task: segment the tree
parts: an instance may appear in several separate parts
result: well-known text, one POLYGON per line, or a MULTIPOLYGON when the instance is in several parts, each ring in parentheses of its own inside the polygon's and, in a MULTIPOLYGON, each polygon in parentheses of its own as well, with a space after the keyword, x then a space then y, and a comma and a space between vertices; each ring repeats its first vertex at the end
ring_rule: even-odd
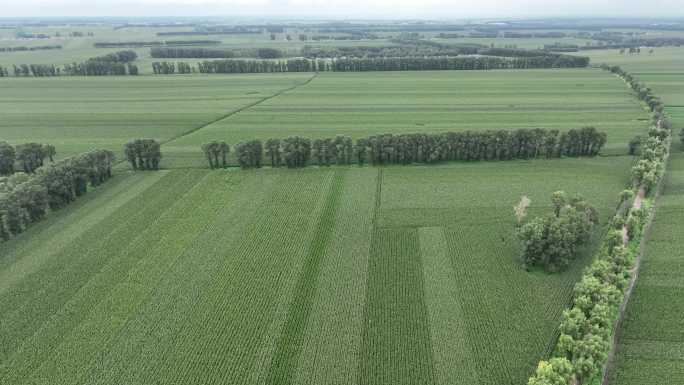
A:
POLYGON ((641 145, 642 140, 641 136, 637 135, 631 139, 628 145, 629 153, 629 155, 637 155, 638 152, 641 145))
POLYGON ((10 175, 14 173, 14 166, 16 158, 15 148, 8 143, 3 141, 4 142, 0 142, 0 176, 6 175, 10 175))
POLYGON ((528 381, 528 385, 568 385, 572 384, 573 375, 574 369, 571 363, 566 358, 553 358, 548 361, 541 361, 538 366, 534 374, 528 381))
POLYGON ((249 168, 260 168, 262 163, 263 146, 260 140, 253 140, 251 141, 244 141, 237 144, 235 150, 240 167, 244 169, 249 168))
POLYGON ((271 167, 279 167, 281 163, 281 150, 280 148, 281 144, 279 139, 268 139, 265 144, 265 149, 267 157, 271 160, 271 167))
POLYGON ((684 147, 684 128, 682 128, 679 133, 680 139, 681 142, 683 147, 684 147))
POLYGON ((158 170, 160 161, 162 157, 160 143, 153 139, 136 139, 131 141, 130 141, 124 145, 124 152, 131 165, 134 170, 158 170))
POLYGON ((94 150, 83 154, 39 167, 31 174, 20 172, 5 178, 0 178, 0 238, 7 239, 22 232, 32 223, 41 220, 49 211, 63 206, 86 192, 88 184, 96 185, 111 177, 111 168, 114 158, 113 152, 105 150, 94 150))
MULTIPOLYGON (((15 150, 16 154, 16 159, 22 166, 25 173, 33 173, 38 167, 42 166, 47 155, 44 145, 37 143, 26 143, 16 146, 15 150)), ((52 148, 52 149, 54 153, 54 148, 52 148)))
POLYGON ((554 213, 556 217, 560 216, 561 209, 567 204, 567 200, 568 200, 566 195, 565 192, 561 191, 557 191, 552 194, 551 200, 554 208, 554 213))
POLYGON ((594 226, 598 221, 595 209, 579 196, 569 200, 564 192, 553 193, 552 199, 554 210, 553 214, 536 218, 517 229, 517 235, 521 243, 521 258, 525 267, 542 266, 545 270, 553 272, 565 269, 576 256, 579 248, 588 241, 594 226))
POLYGON ((202 145, 202 149, 206 156, 208 160, 210 168, 213 169, 218 167, 217 151, 218 143, 217 141, 213 141, 202 145))
POLYGON ((48 158, 50 162, 53 162, 56 155, 56 150, 54 146, 49 144, 43 144, 42 147, 44 157, 48 158))

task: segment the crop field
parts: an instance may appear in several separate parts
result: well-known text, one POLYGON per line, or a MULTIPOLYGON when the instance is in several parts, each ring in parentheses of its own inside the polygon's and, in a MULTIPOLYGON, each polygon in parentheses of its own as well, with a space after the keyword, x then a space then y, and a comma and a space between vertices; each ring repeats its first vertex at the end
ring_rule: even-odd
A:
POLYGON ((0 245, 0 307, 10 310, 0 313, 0 384, 145 384, 149 383, 306 384, 522 384, 542 354, 553 346, 557 324, 586 258, 576 262, 569 272, 559 275, 525 272, 520 266, 513 236, 514 221, 511 208, 524 193, 532 198, 532 214, 549 210, 548 195, 557 188, 586 195, 599 210, 604 224, 615 208, 615 198, 626 182, 629 164, 624 157, 501 162, 423 167, 346 167, 243 171, 174 170, 154 173, 123 173, 67 209, 55 213, 14 240, 0 245))
POLYGON ((93 148, 105 148, 120 152, 124 143, 132 138, 143 136, 166 141, 198 128, 235 111, 307 80, 311 74, 291 74, 267 75, 252 74, 220 77, 189 76, 135 77, 61 78, 2 79, 0 90, 0 130, 3 139, 13 143, 33 141, 44 143, 49 142, 57 147, 59 157, 84 152, 93 148))
POLYGON ((598 70, 527 70, 477 72, 459 71, 320 74, 310 83, 208 126, 201 130, 172 142, 167 147, 168 151, 180 154, 195 154, 194 164, 203 164, 204 160, 197 150, 202 143, 217 139, 235 143, 245 139, 283 138, 292 134, 313 138, 330 137, 340 134, 356 137, 387 133, 438 132, 442 131, 529 128, 542 127, 563 130, 591 125, 607 132, 609 141, 604 152, 616 154, 626 154, 627 143, 635 134, 643 133, 648 115, 640 107, 623 84, 610 75, 598 70))

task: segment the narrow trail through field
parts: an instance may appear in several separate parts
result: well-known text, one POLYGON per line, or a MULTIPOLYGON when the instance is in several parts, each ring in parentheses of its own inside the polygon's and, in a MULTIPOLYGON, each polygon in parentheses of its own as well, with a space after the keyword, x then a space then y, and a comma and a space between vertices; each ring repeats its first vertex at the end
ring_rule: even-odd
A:
POLYGON ((211 121, 191 129, 178 135, 172 137, 161 142, 162 145, 172 142, 178 139, 194 133, 207 127, 214 124, 229 118, 239 113, 249 109, 286 93, 307 85, 313 81, 318 75, 318 71, 309 78, 303 82, 299 83, 287 88, 280 90, 275 93, 243 106, 229 112, 211 121))

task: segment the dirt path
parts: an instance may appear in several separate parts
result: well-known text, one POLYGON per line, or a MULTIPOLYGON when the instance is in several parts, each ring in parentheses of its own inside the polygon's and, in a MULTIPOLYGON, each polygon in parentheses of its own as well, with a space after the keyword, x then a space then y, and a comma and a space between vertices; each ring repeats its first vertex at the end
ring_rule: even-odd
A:
MULTIPOLYGON (((643 200, 645 196, 646 192, 643 186, 639 188, 639 189, 632 206, 633 209, 641 209, 643 200)), ((622 236, 623 244, 626 246, 629 241, 628 228, 627 224, 625 224, 622 229, 622 236)))

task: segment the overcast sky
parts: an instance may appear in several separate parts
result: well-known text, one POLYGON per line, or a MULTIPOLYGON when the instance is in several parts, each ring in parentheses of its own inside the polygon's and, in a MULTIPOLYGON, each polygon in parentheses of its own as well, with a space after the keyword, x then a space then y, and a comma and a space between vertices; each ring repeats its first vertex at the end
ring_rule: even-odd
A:
POLYGON ((83 16, 222 16, 305 17, 348 18, 429 18, 452 19, 494 17, 579 16, 650 17, 684 17, 684 0, 475 0, 134 0, 4 0, 0 17, 83 16))

